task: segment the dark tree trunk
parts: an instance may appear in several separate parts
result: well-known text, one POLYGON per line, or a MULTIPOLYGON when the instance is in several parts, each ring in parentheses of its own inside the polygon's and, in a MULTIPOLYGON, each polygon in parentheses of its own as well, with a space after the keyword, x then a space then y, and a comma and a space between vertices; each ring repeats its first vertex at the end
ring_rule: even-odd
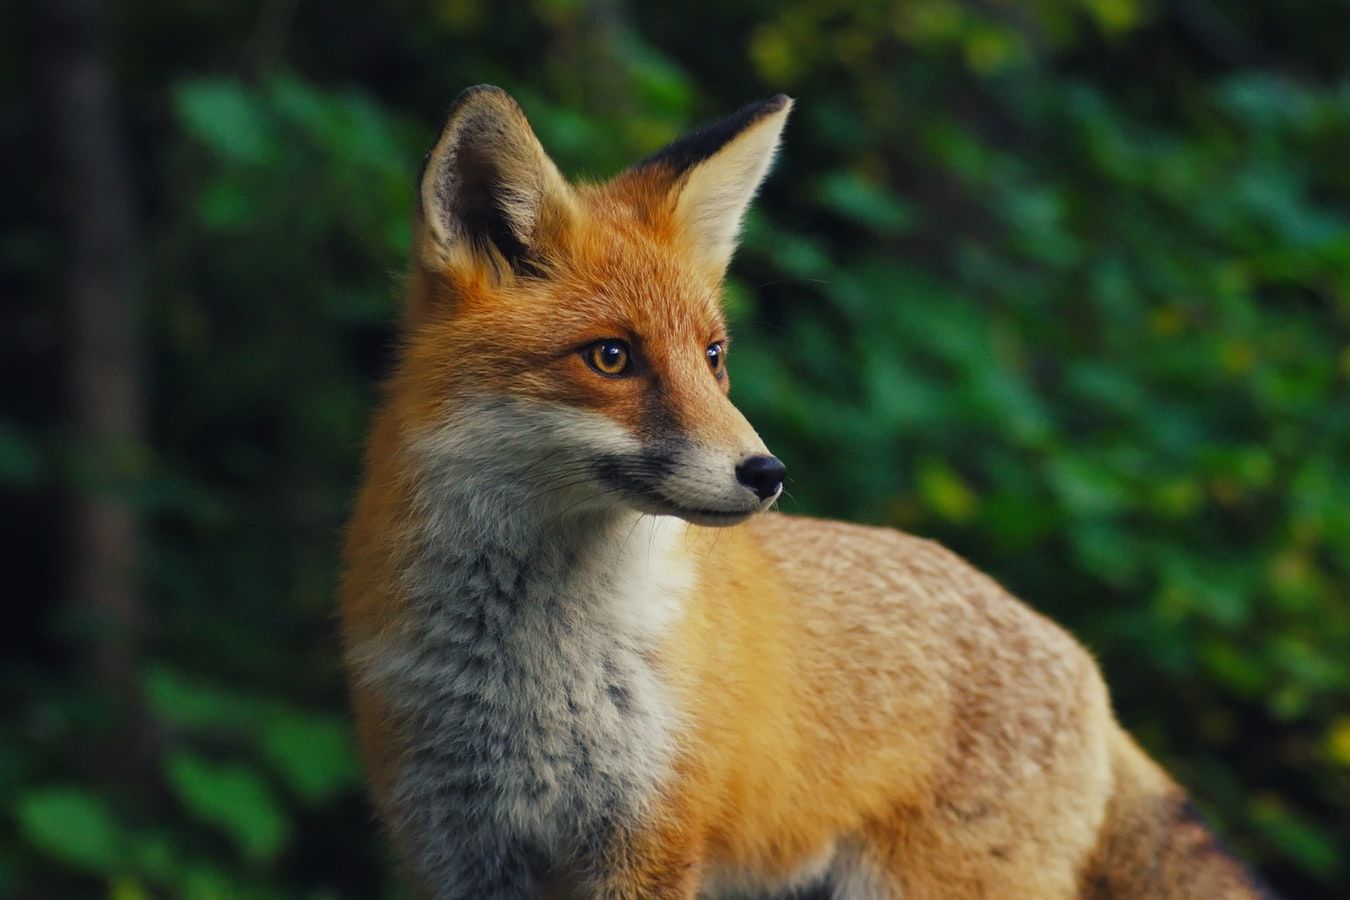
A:
POLYGON ((108 30, 105 10, 99 0, 46 0, 39 29, 50 146, 60 191, 69 329, 68 379, 75 471, 70 527, 69 599, 88 619, 93 672, 120 710, 133 756, 143 744, 138 698, 137 644, 143 615, 138 583, 138 520, 130 489, 142 455, 142 368, 138 337, 137 270, 138 242, 126 143, 105 48, 108 30))

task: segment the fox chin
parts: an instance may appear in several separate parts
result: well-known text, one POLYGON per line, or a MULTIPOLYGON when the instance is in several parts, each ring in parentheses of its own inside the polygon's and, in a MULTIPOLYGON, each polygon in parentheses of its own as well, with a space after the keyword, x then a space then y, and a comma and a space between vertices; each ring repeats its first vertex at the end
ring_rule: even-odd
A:
POLYGON ((421 175, 403 341, 368 440, 363 483, 346 535, 341 607, 345 655, 361 749, 376 809, 414 891, 427 898, 784 896, 809 888, 839 898, 1214 898, 1269 896, 1203 825, 1184 793, 1117 725, 1097 665, 1070 636, 941 546, 897 532, 771 512, 787 473, 729 398, 733 350, 719 296, 746 210, 770 169, 793 102, 780 94, 695 131, 602 184, 569 184, 545 152, 516 102, 498 87, 475 86, 456 99, 421 175))

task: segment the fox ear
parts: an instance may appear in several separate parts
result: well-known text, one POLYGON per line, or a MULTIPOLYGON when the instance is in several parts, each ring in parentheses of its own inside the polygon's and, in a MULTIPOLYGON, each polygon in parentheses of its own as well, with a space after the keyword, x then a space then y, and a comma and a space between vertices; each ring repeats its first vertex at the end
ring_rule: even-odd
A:
POLYGON ((693 131, 636 166, 637 170, 664 170, 672 180, 671 189, 676 229, 693 257, 718 279, 724 275, 737 245, 744 215, 771 166, 793 101, 782 94, 747 106, 728 117, 693 131))
POLYGON ((571 189, 543 149, 516 101, 502 89, 487 84, 465 89, 453 103, 440 136, 427 157, 420 182, 419 201, 425 238, 423 253, 442 266, 489 265, 499 275, 528 270, 532 261, 541 258, 542 244, 566 224, 575 205, 571 189))

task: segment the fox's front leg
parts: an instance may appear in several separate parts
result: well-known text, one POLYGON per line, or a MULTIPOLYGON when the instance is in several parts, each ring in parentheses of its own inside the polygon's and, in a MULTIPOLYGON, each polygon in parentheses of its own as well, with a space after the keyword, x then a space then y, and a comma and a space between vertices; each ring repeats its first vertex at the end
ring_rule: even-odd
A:
POLYGON ((541 859, 526 843, 503 832, 468 779, 461 777, 456 765, 439 753, 422 750, 402 757, 381 804, 406 874, 420 900, 532 900, 540 895, 541 859))
POLYGON ((702 865, 695 859, 686 856, 648 861, 643 865, 613 871, 593 885, 591 890, 583 892, 581 896, 601 898, 606 900, 693 900, 698 896, 702 865))
POLYGON ((695 900, 699 892, 698 868, 696 864, 687 864, 679 867, 628 873, 621 877, 608 880, 595 891, 593 896, 608 900, 695 900))
POLYGON ((656 822, 612 837, 602 863, 595 870, 588 883, 577 892, 577 896, 622 900, 693 900, 698 896, 704 867, 702 831, 687 820, 665 817, 656 822))
POLYGON ((441 822, 435 827, 418 827, 433 824, 425 819, 415 825, 407 821, 400 827, 395 842, 401 852, 405 868, 419 900, 477 900, 482 897, 497 900, 533 900, 541 895, 542 887, 538 879, 537 860, 519 844, 466 829, 462 823, 441 822))

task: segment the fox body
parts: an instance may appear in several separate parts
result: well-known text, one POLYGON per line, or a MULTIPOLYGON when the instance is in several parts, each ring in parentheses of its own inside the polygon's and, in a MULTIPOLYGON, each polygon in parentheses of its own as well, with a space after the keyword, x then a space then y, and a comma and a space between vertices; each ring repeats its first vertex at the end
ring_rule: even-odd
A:
POLYGON ((1253 898, 1261 892, 1201 825, 1180 789, 1116 725, 1095 663, 1070 637, 939 545, 895 532, 770 513, 784 470, 728 399, 727 336, 718 296, 744 211, 770 166, 791 102, 777 96, 699 131, 602 185, 573 186, 563 179, 507 94, 481 86, 457 99, 422 176, 405 340, 368 445, 366 477, 347 536, 342 621, 359 737, 378 811, 420 894, 437 898, 560 896, 646 898, 780 894, 813 886, 846 898, 1253 898))

